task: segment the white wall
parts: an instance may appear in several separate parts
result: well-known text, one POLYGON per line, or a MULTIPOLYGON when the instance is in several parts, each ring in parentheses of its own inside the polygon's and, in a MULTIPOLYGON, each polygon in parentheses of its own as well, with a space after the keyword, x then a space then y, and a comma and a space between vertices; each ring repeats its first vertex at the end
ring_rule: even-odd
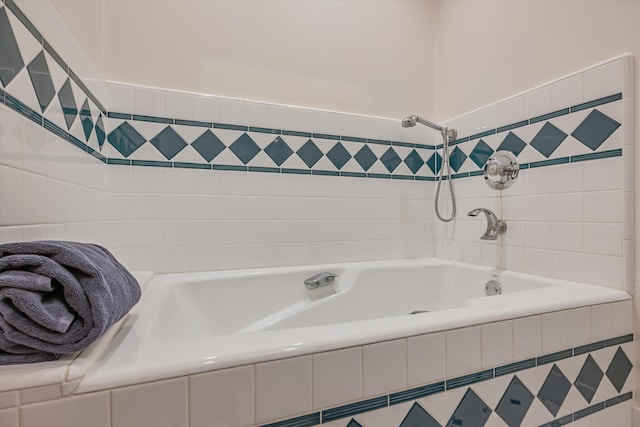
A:
POLYGON ((104 46, 91 27, 95 22, 100 29, 99 18, 102 1, 54 0, 57 6, 94 61, 100 64, 108 80, 148 86, 244 99, 385 117, 401 117, 413 112, 428 116, 435 114, 434 89, 434 9, 432 1, 277 1, 145 1, 137 0, 104 2, 104 46))

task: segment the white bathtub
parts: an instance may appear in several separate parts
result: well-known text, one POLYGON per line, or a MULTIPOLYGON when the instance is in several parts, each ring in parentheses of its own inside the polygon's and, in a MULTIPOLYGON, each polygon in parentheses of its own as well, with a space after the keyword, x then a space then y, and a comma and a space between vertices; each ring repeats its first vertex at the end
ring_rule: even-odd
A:
POLYGON ((565 309, 629 299, 629 295, 619 290, 502 271, 433 258, 420 260, 373 262, 272 269, 161 275, 155 276, 118 334, 79 387, 78 392, 88 392, 241 365, 329 350, 565 309), (312 290, 305 288, 304 279, 324 271, 339 274, 335 284, 312 290), (496 278, 503 287, 503 295, 486 296, 485 283, 496 278), (430 312, 410 315, 416 309, 430 312))

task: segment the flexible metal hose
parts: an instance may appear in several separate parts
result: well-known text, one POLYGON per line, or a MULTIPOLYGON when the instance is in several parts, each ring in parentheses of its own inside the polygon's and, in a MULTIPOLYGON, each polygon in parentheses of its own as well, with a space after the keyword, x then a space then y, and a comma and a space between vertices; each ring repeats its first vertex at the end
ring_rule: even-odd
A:
POLYGON ((443 141, 443 158, 441 167, 439 173, 439 177, 437 185, 435 200, 435 211, 438 218, 444 222, 449 222, 453 220, 456 214, 456 204, 451 176, 451 168, 449 160, 449 138, 448 129, 446 128, 442 131, 443 141), (451 197, 452 207, 451 217, 445 218, 441 215, 439 208, 439 199, 445 165, 446 164, 447 170, 447 175, 451 197))

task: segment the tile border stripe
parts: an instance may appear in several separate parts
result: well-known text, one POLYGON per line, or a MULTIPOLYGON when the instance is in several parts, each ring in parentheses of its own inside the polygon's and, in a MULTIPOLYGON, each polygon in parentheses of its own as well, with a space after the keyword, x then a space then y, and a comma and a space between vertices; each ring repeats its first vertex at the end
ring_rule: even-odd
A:
MULTIPOLYGON (((321 422, 325 423, 338 419, 425 397, 430 395, 444 392, 454 389, 490 380, 495 378, 555 362, 590 352, 584 350, 596 351, 608 347, 615 346, 633 341, 634 334, 620 336, 588 344, 511 363, 450 379, 420 386, 382 396, 327 409, 321 411, 321 422)), ((625 401, 632 398, 632 391, 609 399, 601 404, 603 409, 625 401)), ((573 421, 574 413, 564 417, 538 427, 561 426, 573 421), (569 421, 565 422, 567 416, 569 421)), ((600 404, 589 407, 575 413, 581 414, 600 404)), ((287 424, 273 424, 273 426, 290 426, 287 424)), ((300 417, 290 419, 295 421, 300 417)), ((282 423, 289 421, 285 419, 282 423)))

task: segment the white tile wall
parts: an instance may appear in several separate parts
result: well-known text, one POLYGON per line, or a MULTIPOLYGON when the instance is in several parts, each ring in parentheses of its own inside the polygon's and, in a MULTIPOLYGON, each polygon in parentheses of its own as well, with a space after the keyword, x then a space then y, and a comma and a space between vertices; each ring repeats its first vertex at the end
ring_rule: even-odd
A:
POLYGON ((55 427, 107 427, 111 426, 110 409, 111 405, 110 398, 110 394, 108 391, 95 393, 30 405, 25 405, 20 408, 20 423, 21 427, 39 427, 45 425, 55 427))
POLYGON ((445 332, 436 333, 407 338, 407 386, 413 386, 439 380, 445 378, 446 374, 446 346, 445 342, 446 336, 445 332))
POLYGON ((161 426, 171 426, 188 425, 188 381, 186 377, 139 385, 118 389, 114 389, 111 393, 111 427, 161 426))
POLYGON ((368 345, 363 347, 363 395, 364 397, 382 394, 401 389, 406 387, 406 379, 407 375, 406 366, 406 339, 379 343, 368 345))
POLYGON ((481 365, 481 326, 475 326, 446 332, 446 353, 447 361, 446 368, 447 376, 450 377, 480 369, 481 365))
POLYGON ((313 355, 313 408, 323 408, 342 403, 356 400, 362 397, 363 369, 363 357, 361 348, 357 347, 316 354, 313 355))

